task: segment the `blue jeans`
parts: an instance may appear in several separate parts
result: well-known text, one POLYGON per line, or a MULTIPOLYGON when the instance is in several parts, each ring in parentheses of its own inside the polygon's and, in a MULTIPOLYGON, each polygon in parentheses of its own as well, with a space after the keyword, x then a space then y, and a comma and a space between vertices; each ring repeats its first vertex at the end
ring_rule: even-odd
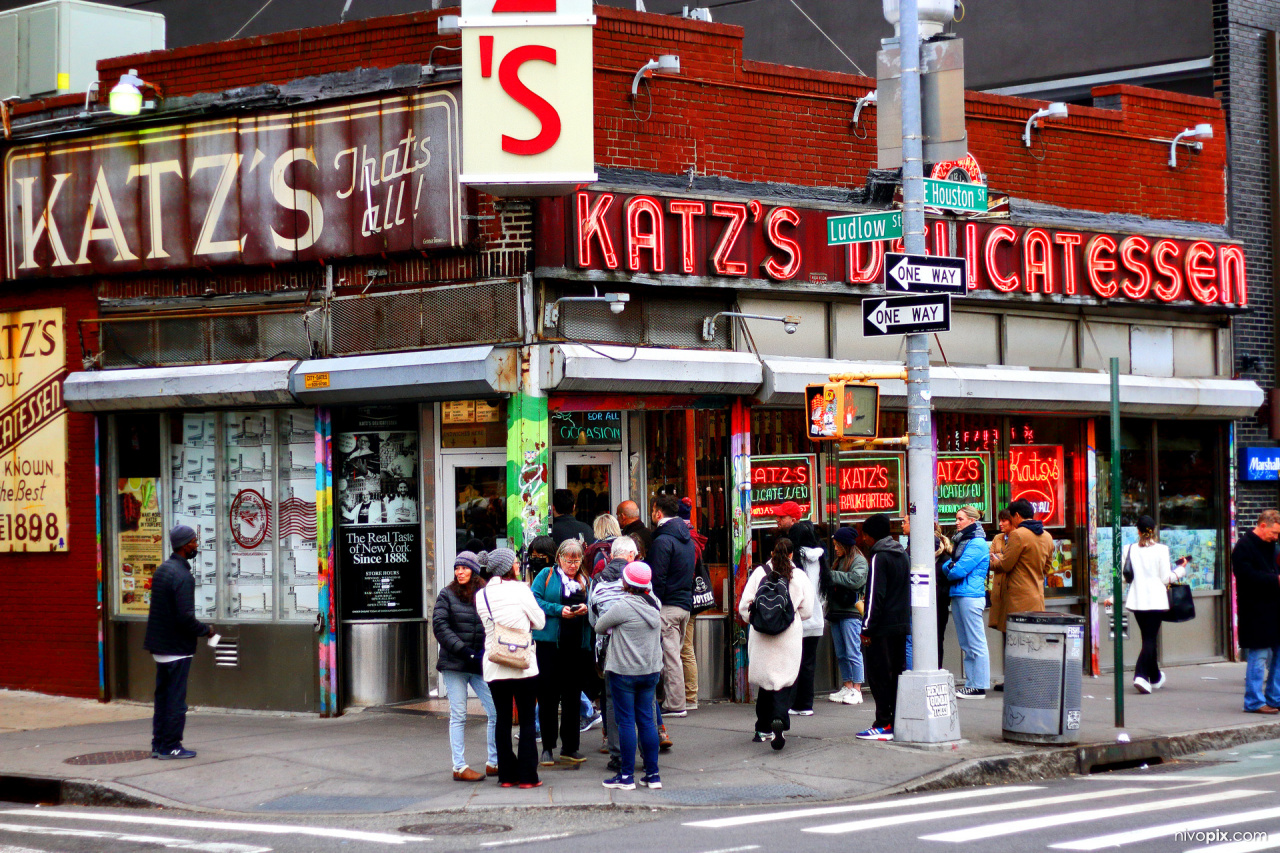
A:
POLYGON ((193 657, 185 657, 176 661, 156 664, 157 669, 154 700, 152 752, 169 752, 182 747, 185 724, 187 685, 193 657))
POLYGON ((1255 649, 1245 649, 1247 664, 1245 675, 1245 688, 1244 711, 1254 711, 1263 706, 1280 707, 1280 647, 1255 649))
POLYGON ((983 617, 986 599, 979 597, 962 597, 958 596, 951 599, 953 617, 958 643, 962 651, 965 677, 965 686, 971 689, 988 689, 990 685, 990 664, 983 617))
POLYGON ((839 671, 842 682, 860 685, 864 682, 864 670, 860 635, 863 622, 855 617, 833 621, 831 634, 839 671))
POLYGON ((454 771, 466 769, 464 732, 467 715, 468 684, 473 689, 480 701, 487 717, 487 764, 497 767, 498 760, 495 736, 496 730, 496 709, 489 687, 481 674, 455 671, 442 671, 441 675, 446 687, 450 710, 449 737, 454 771))
POLYGON ((633 676, 607 673, 618 728, 621 764, 620 774, 624 776, 633 776, 635 771, 635 756, 638 736, 646 774, 651 775, 658 773, 659 740, 655 715, 655 690, 661 673, 633 676))

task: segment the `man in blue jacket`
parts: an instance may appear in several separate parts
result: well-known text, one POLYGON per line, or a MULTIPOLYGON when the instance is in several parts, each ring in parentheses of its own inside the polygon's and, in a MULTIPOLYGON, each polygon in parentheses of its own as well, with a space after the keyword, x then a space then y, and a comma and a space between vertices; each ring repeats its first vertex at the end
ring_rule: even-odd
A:
POLYGON ((187 681, 198 638, 213 635, 213 629, 195 618, 194 582, 189 561, 197 554, 199 546, 196 531, 185 525, 177 525, 169 533, 173 554, 157 568, 153 577, 149 613, 143 647, 152 654, 157 666, 153 721, 152 758, 164 760, 195 758, 197 752, 183 748, 182 741, 185 726, 187 681))
POLYGON ((684 675, 680 653, 683 646, 685 630, 691 616, 692 596, 696 562, 695 549, 689 526, 678 517, 680 503, 676 495, 657 495, 653 503, 652 518, 655 525, 648 560, 652 573, 653 593, 661 603, 661 640, 663 655, 662 678, 665 690, 665 700, 661 711, 666 715, 682 717, 687 715, 684 675))

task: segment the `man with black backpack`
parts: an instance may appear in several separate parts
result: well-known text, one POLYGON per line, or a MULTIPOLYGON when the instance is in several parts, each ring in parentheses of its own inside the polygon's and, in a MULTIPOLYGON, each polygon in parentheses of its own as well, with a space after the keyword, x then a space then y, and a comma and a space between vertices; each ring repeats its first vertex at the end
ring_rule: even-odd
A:
POLYGON ((861 544, 870 546, 869 567, 862 637, 867 681, 876 701, 876 715, 872 727, 856 734, 859 739, 892 741, 899 675, 905 670, 906 639, 911 627, 910 590, 910 561, 903 546, 890 535, 891 523, 888 515, 876 514, 863 521, 861 544))

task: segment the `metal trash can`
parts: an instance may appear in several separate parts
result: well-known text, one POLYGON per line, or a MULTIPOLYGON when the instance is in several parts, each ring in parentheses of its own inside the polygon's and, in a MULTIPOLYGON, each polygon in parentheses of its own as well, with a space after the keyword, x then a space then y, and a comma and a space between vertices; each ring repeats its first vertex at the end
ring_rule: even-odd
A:
POLYGON ((721 700, 729 698, 728 681, 726 665, 727 643, 726 636, 727 616, 723 614, 709 613, 695 616, 694 646, 698 667, 698 698, 700 702, 721 700))
POLYGON ((1078 742, 1081 723, 1081 709, 1084 621, 1082 616, 1052 612, 1022 612, 1008 615, 1005 654, 1005 687, 1003 695, 1003 736, 1005 740, 1029 743, 1069 744, 1078 742))

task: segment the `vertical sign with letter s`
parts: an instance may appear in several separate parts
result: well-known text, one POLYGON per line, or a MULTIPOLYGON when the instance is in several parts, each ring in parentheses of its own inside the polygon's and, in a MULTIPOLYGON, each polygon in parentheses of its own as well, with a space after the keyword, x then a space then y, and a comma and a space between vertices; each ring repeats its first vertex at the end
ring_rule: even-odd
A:
POLYGON ((592 31, 595 21, 589 0, 462 0, 463 147, 463 183, 494 195, 559 195, 596 180, 593 139, 592 31))

